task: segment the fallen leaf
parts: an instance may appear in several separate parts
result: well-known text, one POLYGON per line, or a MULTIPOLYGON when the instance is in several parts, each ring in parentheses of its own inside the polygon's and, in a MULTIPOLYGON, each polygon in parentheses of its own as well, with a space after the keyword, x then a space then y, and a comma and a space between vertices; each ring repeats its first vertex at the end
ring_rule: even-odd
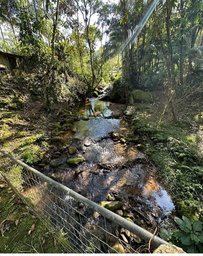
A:
POLYGON ((35 224, 32 224, 32 225, 29 231, 28 230, 28 235, 32 234, 31 233, 35 228, 35 224))
POLYGON ((3 183, 3 185, 1 182, 0 187, 1 188, 5 188, 7 185, 3 183))
POLYGON ((19 219, 15 220, 15 222, 16 227, 19 223, 19 219))
POLYGON ((42 241, 42 245, 44 245, 46 241, 43 237, 42 241))

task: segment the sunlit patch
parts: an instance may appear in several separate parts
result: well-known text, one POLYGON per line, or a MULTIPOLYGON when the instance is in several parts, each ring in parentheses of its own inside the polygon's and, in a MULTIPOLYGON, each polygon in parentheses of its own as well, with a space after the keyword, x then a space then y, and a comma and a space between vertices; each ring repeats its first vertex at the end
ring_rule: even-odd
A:
POLYGON ((135 148, 131 147, 132 148, 128 148, 127 153, 127 157, 130 159, 134 159, 138 153, 138 152, 135 148))
POLYGON ((124 154, 125 150, 126 149, 122 146, 124 145, 122 145, 119 143, 120 144, 116 144, 115 147, 115 153, 119 155, 120 154, 124 154))
POLYGON ((146 196, 150 195, 152 192, 158 192, 159 190, 159 186, 157 182, 155 180, 153 176, 149 176, 148 180, 147 180, 143 190, 143 195, 146 196))
POLYGON ((44 197, 44 191, 43 193, 42 189, 40 185, 38 186, 34 186, 27 188, 23 191, 23 195, 26 199, 27 198, 31 199, 32 204, 36 206, 37 205, 39 205, 42 201, 43 203, 44 197))
POLYGON ((149 177, 144 186, 144 187, 142 195, 145 197, 150 197, 154 198, 157 204, 165 213, 165 214, 169 214, 175 207, 172 201, 170 196, 168 195, 167 191, 162 188, 156 181, 153 176, 149 176, 149 177))

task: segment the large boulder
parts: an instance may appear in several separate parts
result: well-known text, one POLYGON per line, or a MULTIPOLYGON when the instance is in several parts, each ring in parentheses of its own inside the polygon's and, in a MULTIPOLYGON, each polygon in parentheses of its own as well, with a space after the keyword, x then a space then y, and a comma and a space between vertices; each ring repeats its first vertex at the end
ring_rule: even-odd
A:
POLYGON ((133 104, 143 102, 147 103, 151 103, 153 101, 152 97, 150 93, 139 89, 136 89, 130 92, 129 104, 131 105, 135 105, 133 104))

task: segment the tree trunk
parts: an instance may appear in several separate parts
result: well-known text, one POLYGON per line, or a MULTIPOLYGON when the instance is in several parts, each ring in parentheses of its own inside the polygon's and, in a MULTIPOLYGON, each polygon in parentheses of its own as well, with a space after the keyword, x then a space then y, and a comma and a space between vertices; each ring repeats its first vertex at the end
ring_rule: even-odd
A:
POLYGON ((55 55, 55 44, 58 21, 59 11, 59 6, 60 0, 57 0, 56 10, 55 17, 53 21, 53 29, 51 43, 51 51, 52 49, 51 59, 47 69, 47 71, 45 75, 44 84, 44 102, 45 108, 49 109, 50 105, 50 93, 52 88, 50 88, 52 83, 53 83, 54 77, 53 67, 55 55))

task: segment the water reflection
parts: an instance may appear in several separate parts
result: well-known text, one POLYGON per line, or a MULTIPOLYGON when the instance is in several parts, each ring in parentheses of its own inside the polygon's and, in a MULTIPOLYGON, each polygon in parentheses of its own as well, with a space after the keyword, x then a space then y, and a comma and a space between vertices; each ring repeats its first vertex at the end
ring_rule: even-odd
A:
MULTIPOLYGON (((175 207, 169 194, 159 184, 156 180, 154 174, 144 171, 144 165, 134 164, 130 167, 122 169, 116 168, 111 168, 103 173, 104 170, 97 166, 99 162, 103 166, 121 166, 130 161, 134 161, 141 158, 144 162, 145 157, 136 149, 135 145, 129 145, 126 147, 120 142, 115 143, 110 137, 109 139, 99 140, 93 140, 88 147, 83 147, 83 156, 86 161, 80 166, 77 168, 82 168, 81 183, 81 190, 85 189, 87 193, 91 194, 91 200, 104 200, 108 190, 111 186, 111 190, 120 191, 122 188, 122 193, 135 198, 140 196, 144 203, 146 201, 147 205, 159 211, 161 209, 163 215, 169 215, 175 207)), ((83 140, 88 137, 97 139, 109 137, 109 132, 121 132, 123 125, 119 119, 111 118, 112 112, 109 108, 110 103, 102 101, 92 97, 79 111, 79 115, 84 120, 77 121, 74 125, 76 132, 74 137, 78 139, 83 140)), ((80 181, 74 180, 75 184, 80 181)))
POLYGON ((82 117, 99 117, 97 116, 104 117, 110 117, 112 113, 112 112, 108 107, 110 104, 110 102, 107 102, 99 100, 96 98, 90 98, 88 102, 86 103, 84 107, 79 110, 79 116, 82 117))
POLYGON ((155 197, 157 203, 161 208, 162 209, 164 210, 165 214, 167 214, 171 213, 171 212, 175 207, 171 199, 166 190, 165 190, 161 187, 159 187, 159 191, 157 192, 153 192, 152 195, 153 196, 155 197))
POLYGON ((175 207, 172 201, 170 196, 165 189, 162 188, 158 183, 153 176, 149 176, 147 181, 146 182, 142 193, 145 198, 154 198, 154 201, 155 199, 157 205, 163 210, 166 215, 171 213, 172 211, 175 207))
POLYGON ((99 138, 106 137, 108 136, 109 132, 118 132, 120 127, 120 121, 117 119, 110 119, 96 118, 94 119, 90 119, 86 121, 82 120, 76 122, 75 125, 76 130, 75 137, 81 139, 87 137, 99 138))

